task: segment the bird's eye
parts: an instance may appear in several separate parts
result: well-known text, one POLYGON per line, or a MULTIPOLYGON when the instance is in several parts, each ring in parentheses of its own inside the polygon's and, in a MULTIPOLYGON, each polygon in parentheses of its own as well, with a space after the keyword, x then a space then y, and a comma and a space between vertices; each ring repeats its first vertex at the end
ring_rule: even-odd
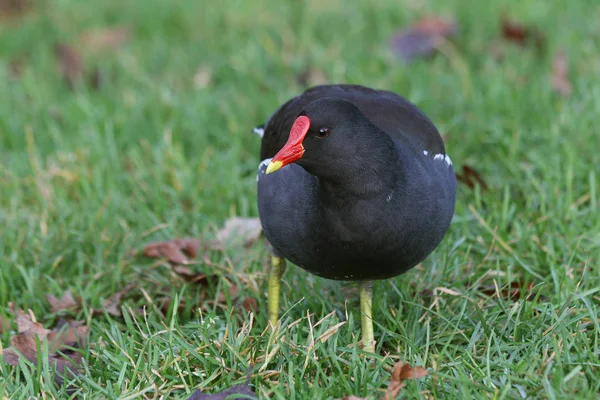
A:
POLYGON ((319 138, 324 138, 328 136, 330 131, 329 130, 328 128, 321 128, 317 136, 319 138))

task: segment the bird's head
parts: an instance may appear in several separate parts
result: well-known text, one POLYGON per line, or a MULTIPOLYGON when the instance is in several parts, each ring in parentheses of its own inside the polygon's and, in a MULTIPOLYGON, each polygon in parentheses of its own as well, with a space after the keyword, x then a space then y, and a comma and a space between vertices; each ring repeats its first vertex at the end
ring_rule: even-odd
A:
POLYGON ((350 142, 354 141, 357 134, 365 117, 353 103, 339 98, 323 98, 312 102, 306 105, 296 118, 291 128, 288 140, 281 150, 273 157, 266 170, 267 174, 274 172, 291 163, 296 163, 309 170, 320 165, 327 165, 336 160, 349 159, 357 149, 357 146, 351 146, 350 142))

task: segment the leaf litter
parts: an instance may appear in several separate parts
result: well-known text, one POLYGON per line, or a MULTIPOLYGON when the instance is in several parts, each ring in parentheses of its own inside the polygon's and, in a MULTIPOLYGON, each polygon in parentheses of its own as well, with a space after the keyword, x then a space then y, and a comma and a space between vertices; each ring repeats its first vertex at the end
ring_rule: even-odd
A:
POLYGON ((113 27, 95 28, 83 33, 74 43, 60 43, 55 46, 55 53, 59 68, 64 79, 68 85, 72 88, 76 86, 78 82, 83 82, 86 76, 89 76, 90 85, 95 88, 99 87, 102 81, 102 75, 97 68, 90 68, 91 73, 86 72, 85 61, 89 59, 91 55, 115 51, 129 41, 131 35, 128 27, 118 26, 113 27))
POLYGON ((533 43, 538 50, 543 50, 546 40, 545 35, 538 29, 534 27, 530 27, 510 19, 504 16, 501 20, 502 37, 507 41, 523 46, 533 43))
POLYGON ((70 290, 66 290, 60 299, 51 294, 47 295, 47 299, 50 305, 51 312, 56 313, 64 311, 78 311, 81 307, 81 299, 79 296, 76 300, 70 290))
MULTIPOLYGON (((209 250, 216 251, 223 251, 230 246, 240 245, 247 247, 256 242, 262 234, 262 227, 258 218, 246 218, 236 217, 228 219, 217 233, 215 240, 204 243, 195 238, 183 238, 151 243, 143 248, 142 253, 145 257, 161 259, 169 263, 173 272, 186 281, 206 287, 212 284, 217 284, 219 280, 223 280, 225 289, 219 293, 215 299, 208 299, 206 291, 202 292, 199 301, 201 305, 210 307, 226 305, 228 298, 234 301, 236 308, 250 312, 259 308, 256 300, 248 296, 239 298, 239 287, 224 276, 212 275, 202 272, 195 272, 190 266, 198 263, 194 259, 199 255, 201 250, 205 264, 212 264, 206 254, 209 250)), ((172 305, 172 300, 168 297, 164 296, 158 299, 159 309, 166 314, 172 305)), ((178 305, 178 310, 182 311, 187 307, 182 298, 178 305)))
POLYGON ((392 39, 391 47, 396 54, 406 62, 411 62, 419 58, 424 58, 433 55, 442 43, 447 39, 456 34, 458 26, 454 19, 450 18, 435 16, 424 16, 411 26, 395 35, 392 39))
POLYGON ((187 399, 189 400, 209 400, 242 399, 257 399, 256 395, 252 388, 249 384, 251 372, 252 367, 249 367, 247 373, 246 382, 244 383, 232 386, 220 392, 213 394, 207 394, 203 393, 199 388, 187 399))
MULTIPOLYGON (((381 398, 381 400, 394 400, 406 385, 406 380, 416 380, 428 376, 428 372, 424 367, 418 366, 414 367, 407 363, 400 361, 394 364, 390 374, 390 380, 385 393, 381 398)), ((353 396, 345 396, 339 400, 367 400, 364 398, 353 396)))
POLYGON ((18 333, 10 338, 10 347, 3 350, 3 357, 6 363, 12 366, 18 365, 21 356, 37 366, 38 360, 38 345, 47 342, 48 350, 48 364, 56 368, 55 382, 60 385, 64 382, 64 378, 71 379, 78 374, 83 355, 78 351, 87 346, 89 326, 84 325, 84 321, 74 321, 61 318, 53 329, 47 329, 38 321, 31 309, 26 312, 20 309, 15 309, 14 304, 10 302, 9 306, 14 315, 18 333))
POLYGON ((488 185, 479 172, 469 165, 466 164, 462 166, 462 173, 456 172, 456 177, 458 181, 463 183, 469 187, 470 189, 474 189, 475 185, 479 185, 483 191, 488 190, 488 185))

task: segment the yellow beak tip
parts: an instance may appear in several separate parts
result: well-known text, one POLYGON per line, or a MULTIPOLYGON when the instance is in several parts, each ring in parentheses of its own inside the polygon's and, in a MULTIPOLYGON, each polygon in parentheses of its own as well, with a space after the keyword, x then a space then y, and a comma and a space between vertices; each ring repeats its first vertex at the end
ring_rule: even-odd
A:
POLYGON ((281 168, 282 168, 283 164, 281 161, 273 161, 269 163, 265 172, 267 174, 269 174, 278 170, 281 168))

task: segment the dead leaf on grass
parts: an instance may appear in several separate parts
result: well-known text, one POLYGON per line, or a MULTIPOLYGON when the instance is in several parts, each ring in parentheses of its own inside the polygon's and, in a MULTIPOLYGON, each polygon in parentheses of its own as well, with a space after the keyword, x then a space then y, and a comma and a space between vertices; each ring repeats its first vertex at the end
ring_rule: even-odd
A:
POLYGON ((64 78, 68 85, 72 87, 83 77, 84 71, 84 67, 82 57, 77 49, 67 44, 58 44, 55 49, 55 53, 59 64, 59 67, 64 78))
MULTIPOLYGON (((254 243, 260 236, 262 232, 262 227, 259 218, 249 218, 235 217, 227 220, 222 228, 217 233, 217 239, 203 246, 199 239, 190 238, 176 239, 152 243, 144 247, 143 252, 143 256, 151 258, 163 258, 173 264, 185 265, 190 263, 190 259, 196 258, 201 247, 205 250, 223 251, 228 245, 240 243, 247 247, 254 243)), ((188 277, 195 275, 189 270, 179 268, 176 272, 188 277)))
POLYGON ((242 384, 235 385, 220 392, 213 394, 207 394, 203 393, 200 389, 196 390, 187 400, 215 400, 238 399, 257 399, 256 395, 250 385, 249 385, 251 369, 253 367, 249 367, 247 375, 246 382, 242 384))
POLYGON ((31 0, 0 0, 0 16, 13 17, 22 15, 31 9, 31 0))
POLYGON ((383 399, 386 400, 391 400, 395 399, 401 389, 406 386, 405 381, 411 379, 419 379, 428 375, 428 371, 424 368, 419 366, 413 368, 410 364, 402 362, 397 362, 394 366, 391 375, 391 379, 383 399))
POLYGON ((81 300, 79 297, 76 301, 69 289, 63 293, 63 297, 59 299, 51 294, 47 295, 47 299, 50 305, 51 311, 55 313, 63 311, 73 311, 79 309, 81 304, 81 300))
MULTIPOLYGON (((17 329, 18 333, 25 333, 27 332, 32 333, 44 338, 50 333, 50 330, 44 328, 42 324, 36 321, 35 316, 31 310, 27 313, 20 309, 17 309, 14 311, 16 318, 17 329)), ((11 302, 10 308, 14 309, 14 306, 11 302)))
POLYGON ((532 301, 535 297, 535 293, 531 293, 534 286, 533 282, 528 283, 527 285, 522 281, 512 281, 509 285, 499 288, 494 281, 494 284, 480 287, 478 291, 486 296, 505 299, 512 299, 521 298, 521 294, 525 292, 529 293, 523 298, 527 301, 532 301))
POLYGON ((121 307, 121 302, 122 298, 126 296, 131 290, 135 288, 136 284, 132 283, 121 290, 115 293, 110 297, 103 302, 103 308, 101 309, 94 310, 94 314, 100 314, 104 311, 113 316, 120 317, 122 316, 121 307))
POLYGON ((462 182, 467 185, 470 189, 474 188, 476 184, 479 184, 482 190, 487 190, 488 186, 482 176, 474 168, 466 164, 462 166, 462 174, 456 172, 456 177, 458 181, 462 182))
POLYGON ((248 312, 256 312, 258 309, 258 305, 257 300, 249 296, 247 296, 241 300, 240 304, 243 309, 248 312))
POLYGON ((17 320, 18 334, 11 337, 10 341, 11 347, 2 351, 6 363, 13 366, 18 364, 21 355, 31 362, 37 365, 38 357, 37 350, 39 342, 47 341, 49 354, 48 359, 50 365, 55 367, 57 371, 55 381, 59 384, 64 383, 64 376, 71 378, 77 374, 78 366, 82 359, 81 355, 69 348, 84 348, 87 344, 89 328, 79 321, 72 321, 60 320, 54 329, 50 330, 45 328, 37 321, 32 311, 25 312, 20 309, 14 310, 14 305, 12 308, 17 320))
POLYGON ((457 30, 457 24, 453 19, 435 16, 425 16, 420 19, 411 27, 398 33, 392 40, 392 48, 403 61, 410 62, 418 58, 423 58, 432 55, 444 40, 454 35, 457 30))
POLYGON ((233 244, 243 244, 246 248, 258 240, 262 232, 262 226, 259 218, 251 218, 235 217, 226 220, 224 226, 217 234, 217 240, 212 242, 210 248, 213 250, 222 250, 227 246, 233 244))
MULTIPOLYGON (((185 238, 187 239, 176 239, 167 241, 152 243, 146 246, 143 251, 144 256, 152 258, 163 258, 173 264, 187 264, 190 262, 189 258, 195 258, 201 245, 198 239, 185 238)), ((192 275, 191 270, 189 273, 185 272, 181 275, 192 275)))
POLYGON ((572 87, 571 83, 569 79, 568 68, 568 62, 565 50, 560 48, 555 55, 552 62, 551 82, 554 90, 561 95, 566 97, 570 95, 572 91, 572 87))
POLYGON ((523 46, 531 42, 533 42, 538 50, 542 50, 545 44, 545 36, 537 29, 532 27, 528 27, 518 22, 509 19, 505 17, 503 17, 501 22, 503 38, 508 41, 523 46))

